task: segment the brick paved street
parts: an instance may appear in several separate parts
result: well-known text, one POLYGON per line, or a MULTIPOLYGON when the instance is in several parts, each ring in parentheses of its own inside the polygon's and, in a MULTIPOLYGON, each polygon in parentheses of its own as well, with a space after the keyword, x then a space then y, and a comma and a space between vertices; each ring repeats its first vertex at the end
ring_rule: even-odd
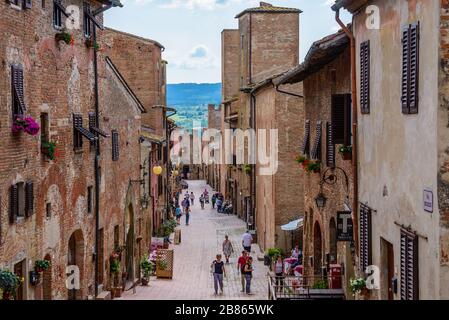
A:
MULTIPOLYGON (((152 278, 148 287, 139 286, 134 294, 132 290, 125 293, 121 299, 154 300, 161 299, 165 300, 188 299, 196 300, 209 299, 267 299, 267 280, 266 276, 268 269, 264 266, 263 262, 257 261, 257 255, 261 253, 259 247, 254 244, 252 254, 255 268, 252 289, 254 296, 249 296, 241 292, 240 276, 236 266, 238 255, 241 251, 241 236, 245 230, 245 223, 235 216, 226 216, 211 209, 211 205, 206 205, 204 210, 201 210, 198 199, 201 193, 206 187, 205 181, 189 181, 189 190, 194 192, 196 197, 195 204, 192 209, 189 226, 185 226, 184 215, 182 221, 182 243, 173 247, 175 252, 174 278, 170 280, 152 278), (214 296, 213 281, 210 272, 210 265, 217 253, 221 253, 221 245, 227 233, 233 244, 235 252, 231 258, 230 264, 226 266, 228 277, 224 281, 224 296, 214 296)), ((207 185, 208 192, 212 195, 212 189, 207 185)))

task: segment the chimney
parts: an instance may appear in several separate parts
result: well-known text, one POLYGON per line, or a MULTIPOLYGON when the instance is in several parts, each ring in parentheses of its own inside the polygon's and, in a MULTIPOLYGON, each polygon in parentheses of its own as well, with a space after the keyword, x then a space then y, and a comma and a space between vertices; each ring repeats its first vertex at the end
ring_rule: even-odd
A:
POLYGON ((265 2, 260 2, 260 7, 272 7, 273 5, 269 3, 265 2))

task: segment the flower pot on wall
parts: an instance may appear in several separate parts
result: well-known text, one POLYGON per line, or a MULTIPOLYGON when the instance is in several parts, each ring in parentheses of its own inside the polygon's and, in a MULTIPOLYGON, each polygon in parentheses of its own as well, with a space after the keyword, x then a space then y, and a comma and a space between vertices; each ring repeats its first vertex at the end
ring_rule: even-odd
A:
POLYGON ((342 153, 342 156, 343 160, 352 160, 352 153, 342 153))

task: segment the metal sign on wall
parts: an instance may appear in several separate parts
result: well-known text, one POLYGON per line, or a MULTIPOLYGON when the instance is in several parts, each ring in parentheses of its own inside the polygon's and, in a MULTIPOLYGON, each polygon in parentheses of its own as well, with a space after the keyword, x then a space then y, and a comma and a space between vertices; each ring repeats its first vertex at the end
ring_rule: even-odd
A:
POLYGON ((424 210, 430 213, 433 213, 433 191, 429 189, 425 189, 423 195, 423 204, 424 210))
POLYGON ((353 227, 352 212, 350 211, 341 211, 337 213, 337 241, 353 241, 353 227))

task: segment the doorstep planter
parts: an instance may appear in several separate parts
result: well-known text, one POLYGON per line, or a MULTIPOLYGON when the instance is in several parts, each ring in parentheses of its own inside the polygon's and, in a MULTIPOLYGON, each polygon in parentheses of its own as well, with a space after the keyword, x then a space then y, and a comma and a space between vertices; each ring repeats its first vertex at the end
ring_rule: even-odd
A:
POLYGON ((339 152, 342 156, 343 160, 352 160, 352 146, 342 146, 339 148, 339 152))
POLYGON ((0 270, 0 288, 2 289, 3 295, 3 300, 10 300, 12 295, 13 296, 17 289, 20 285, 22 281, 21 280, 18 276, 8 270, 0 270))
POLYGON ((23 131, 24 132, 30 135, 34 136, 38 134, 40 129, 39 125, 32 117, 28 116, 19 116, 14 119, 12 127, 12 132, 15 133, 19 133, 23 131))
POLYGON ((351 279, 350 282, 350 289, 354 296, 357 294, 361 295, 363 296, 368 294, 370 292, 369 291, 366 286, 366 280, 363 278, 360 278, 356 279, 351 279))

